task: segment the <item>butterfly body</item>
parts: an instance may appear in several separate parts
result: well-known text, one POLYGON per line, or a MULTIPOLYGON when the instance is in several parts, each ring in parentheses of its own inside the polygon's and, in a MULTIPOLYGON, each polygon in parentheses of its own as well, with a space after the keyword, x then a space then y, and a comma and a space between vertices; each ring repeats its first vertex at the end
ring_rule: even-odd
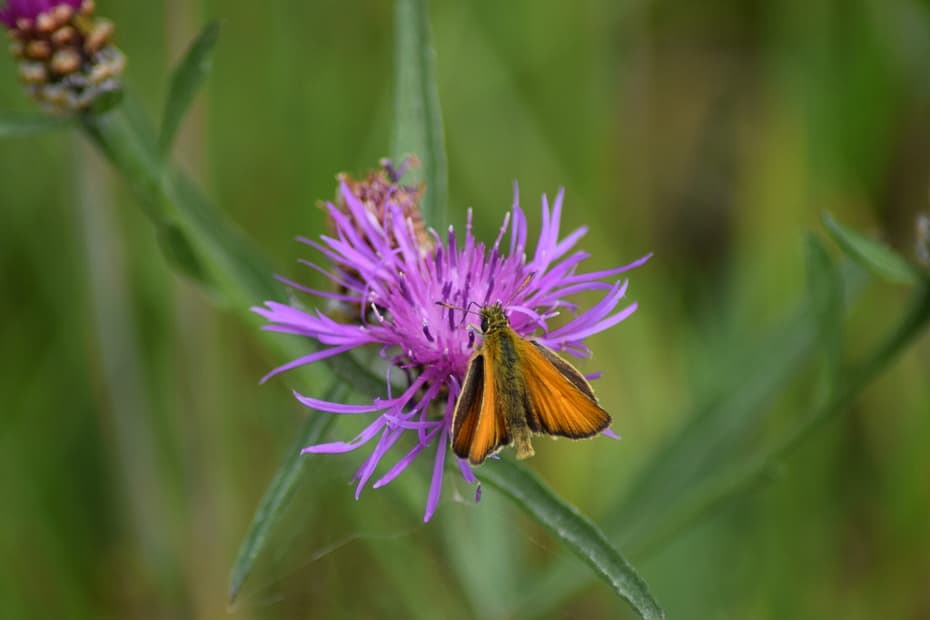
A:
POLYGON ((480 312, 483 342, 471 359, 453 415, 452 446, 455 454, 477 465, 506 445, 514 445, 518 460, 534 455, 531 439, 534 434, 545 434, 576 439, 590 437, 603 431, 611 422, 610 416, 599 405, 590 385, 579 371, 557 354, 540 344, 522 337, 513 330, 500 303, 483 307, 480 312))

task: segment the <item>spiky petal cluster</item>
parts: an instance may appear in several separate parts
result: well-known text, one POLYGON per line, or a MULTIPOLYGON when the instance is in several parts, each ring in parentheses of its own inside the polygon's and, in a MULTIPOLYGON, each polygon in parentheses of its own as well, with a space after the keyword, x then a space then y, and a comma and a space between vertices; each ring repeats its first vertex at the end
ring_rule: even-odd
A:
POLYGON ((125 66, 125 56, 111 43, 114 30, 112 22, 94 16, 94 2, 90 0, 10 0, 0 11, 0 20, 8 29, 13 42, 11 50, 18 63, 20 77, 33 97, 54 110, 72 112, 87 108, 103 94, 120 90, 119 78, 125 66))
MULTIPOLYGON (((495 241, 489 247, 474 238, 470 211, 463 239, 457 239, 451 226, 445 239, 430 230, 434 246, 427 250, 418 240, 416 227, 397 204, 388 200, 377 219, 344 179, 339 187, 344 209, 327 204, 336 232, 317 241, 300 238, 332 263, 333 271, 308 261, 303 262, 332 280, 338 293, 313 290, 282 278, 285 283, 310 295, 362 308, 355 323, 338 322, 320 310, 310 312, 272 301, 254 310, 270 322, 264 329, 307 337, 319 342, 323 348, 273 370, 268 376, 370 345, 379 346, 382 357, 408 377, 406 386, 394 393, 389 375, 386 397, 362 406, 324 401, 294 392, 297 399, 307 407, 337 414, 375 414, 374 420, 352 440, 309 446, 304 453, 342 453, 374 442, 373 448, 356 473, 356 497, 370 481, 383 457, 406 435, 414 437, 413 446, 373 482, 375 489, 391 482, 420 454, 432 448, 433 472, 424 519, 432 517, 439 499, 448 448, 452 413, 470 357, 479 344, 462 311, 438 305, 438 301, 461 308, 503 301, 512 327, 520 336, 530 336, 548 347, 581 355, 589 354, 585 339, 622 321, 636 310, 636 303, 619 306, 627 288, 626 282, 601 282, 642 264, 649 256, 611 270, 583 273, 578 268, 589 254, 573 249, 586 230, 558 237, 564 193, 560 191, 551 207, 545 195, 542 202, 542 227, 532 254, 528 254, 527 223, 516 196, 495 241), (565 298, 591 289, 605 292, 600 302, 583 312, 565 298), (557 328, 550 328, 550 320, 565 310, 574 316, 557 328)), ((471 483, 475 479, 466 462, 458 462, 463 477, 471 483)))
MULTIPOLYGON (((364 180, 355 180, 347 174, 342 174, 338 177, 348 188, 351 195, 356 197, 362 204, 370 219, 381 221, 385 218, 387 205, 394 204, 400 209, 405 219, 409 219, 413 226, 418 244, 427 251, 433 248, 433 238, 428 234, 419 204, 422 197, 424 187, 422 183, 415 186, 401 185, 400 180, 408 169, 420 165, 415 156, 409 156, 396 167, 387 159, 381 161, 381 169, 370 172, 364 180)), ((351 211, 343 196, 341 185, 334 204, 343 214, 351 215, 351 211)), ((337 223, 331 218, 327 218, 331 233, 338 234, 337 223)), ((365 238, 365 229, 359 224, 356 229, 361 238, 365 238)))

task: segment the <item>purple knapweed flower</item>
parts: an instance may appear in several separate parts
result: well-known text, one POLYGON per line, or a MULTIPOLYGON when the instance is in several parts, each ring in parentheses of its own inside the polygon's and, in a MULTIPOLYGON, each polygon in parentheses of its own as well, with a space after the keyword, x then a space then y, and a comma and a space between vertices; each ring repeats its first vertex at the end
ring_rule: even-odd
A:
MULTIPOLYGON (((457 239, 451 226, 445 238, 428 229, 431 242, 424 245, 412 218, 390 196, 376 209, 359 197, 358 187, 343 177, 338 202, 326 204, 333 232, 317 241, 298 239, 321 253, 335 267, 332 271, 308 261, 301 261, 329 277, 338 292, 312 290, 281 277, 286 284, 329 303, 358 309, 356 322, 340 322, 318 309, 311 311, 272 301, 254 310, 270 322, 263 329, 312 338, 323 348, 273 370, 265 379, 284 371, 374 344, 388 364, 386 396, 363 406, 329 402, 295 392, 295 397, 308 408, 338 414, 375 414, 375 419, 353 439, 310 446, 303 453, 340 453, 355 450, 374 441, 374 447, 355 474, 356 498, 373 477, 380 462, 405 434, 413 437, 413 446, 371 484, 375 489, 391 482, 419 455, 431 448, 434 467, 423 520, 428 521, 436 509, 448 454, 452 412, 470 359, 480 340, 460 308, 502 302, 513 329, 522 337, 531 337, 550 348, 582 356, 589 355, 585 339, 618 323, 634 312, 637 304, 619 305, 627 289, 627 282, 601 282, 643 264, 649 256, 613 269, 586 273, 578 270, 589 254, 574 249, 586 228, 559 238, 563 194, 560 190, 551 207, 545 195, 542 200, 542 226, 532 254, 528 254, 527 223, 515 190, 513 205, 491 247, 477 241, 472 231, 472 213, 468 213, 464 239, 457 239), (566 298, 578 293, 603 290, 604 298, 583 313, 566 298), (403 388, 396 389, 389 375, 394 368, 407 378, 403 388), (556 328, 549 324, 561 311, 573 316, 556 328)), ((456 458, 465 481, 476 481, 468 463, 456 458)), ((388 167, 390 180, 397 180, 388 167)))
POLYGON ((94 0, 9 0, 0 11, 0 22, 6 26, 12 39, 11 51, 17 61, 20 77, 30 94, 43 104, 56 111, 73 112, 87 108, 102 95, 120 90, 119 78, 125 66, 125 57, 112 43, 114 24, 108 20, 94 16, 94 0))

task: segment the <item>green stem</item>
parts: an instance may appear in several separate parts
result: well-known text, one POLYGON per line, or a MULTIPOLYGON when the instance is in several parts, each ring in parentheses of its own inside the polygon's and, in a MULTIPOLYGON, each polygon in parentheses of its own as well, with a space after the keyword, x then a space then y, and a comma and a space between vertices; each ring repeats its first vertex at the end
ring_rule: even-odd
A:
POLYGON ((396 163, 411 153, 421 158, 422 170, 410 170, 412 181, 425 181, 425 192, 421 205, 426 222, 437 230, 444 230, 448 225, 446 209, 447 197, 447 168, 441 112, 434 71, 434 55, 425 0, 396 0, 395 5, 395 27, 394 84, 395 94, 394 127, 391 150, 396 163))

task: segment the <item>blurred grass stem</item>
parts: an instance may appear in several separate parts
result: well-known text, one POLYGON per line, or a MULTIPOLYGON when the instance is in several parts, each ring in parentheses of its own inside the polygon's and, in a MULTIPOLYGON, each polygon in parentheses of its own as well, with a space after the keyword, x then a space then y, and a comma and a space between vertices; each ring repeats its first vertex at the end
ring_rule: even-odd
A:
POLYGON ((135 321, 129 298, 130 287, 127 281, 125 253, 113 216, 115 206, 108 192, 108 176, 95 157, 90 156, 86 144, 75 140, 73 144, 80 221, 82 226, 88 290, 93 321, 93 336, 100 359, 102 398, 101 415, 105 416, 104 426, 111 429, 115 436, 113 457, 117 462, 129 526, 128 537, 139 549, 145 569, 154 569, 160 580, 170 573, 171 555, 160 532, 162 525, 157 521, 167 498, 153 444, 156 434, 152 424, 151 400, 145 380, 138 335, 139 329, 135 321))

